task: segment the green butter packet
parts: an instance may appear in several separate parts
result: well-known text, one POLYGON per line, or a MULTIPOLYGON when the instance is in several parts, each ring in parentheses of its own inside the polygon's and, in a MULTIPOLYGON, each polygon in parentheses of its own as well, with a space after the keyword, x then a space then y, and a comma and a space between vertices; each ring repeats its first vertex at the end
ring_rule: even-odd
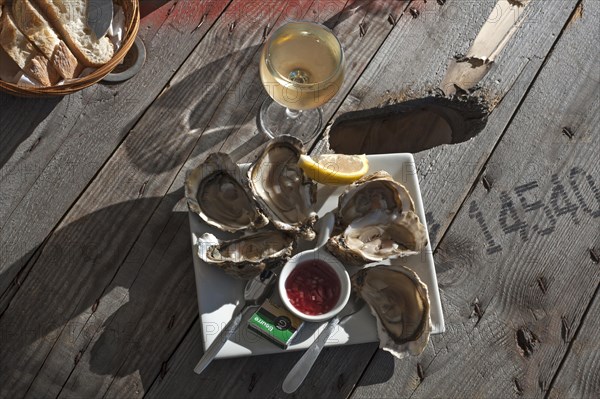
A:
POLYGON ((268 298, 248 321, 248 328, 252 331, 283 349, 287 349, 290 342, 298 332, 303 323, 303 321, 289 312, 285 308, 276 305, 268 298))

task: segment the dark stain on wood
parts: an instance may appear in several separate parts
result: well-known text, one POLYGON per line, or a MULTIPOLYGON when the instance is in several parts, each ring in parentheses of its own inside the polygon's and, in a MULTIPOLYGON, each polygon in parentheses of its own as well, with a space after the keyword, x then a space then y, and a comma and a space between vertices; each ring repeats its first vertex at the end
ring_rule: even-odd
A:
POLYGON ((363 22, 362 21, 359 25, 359 35, 360 37, 364 37, 366 35, 367 31, 367 25, 363 22))
POLYGON ((345 382, 345 377, 343 373, 341 373, 338 378, 337 381, 337 387, 338 391, 341 391, 344 386, 345 382))
POLYGON ((95 313, 99 305, 99 303, 100 299, 97 299, 94 303, 91 308, 91 312, 94 313, 95 313))
POLYGON ((27 151, 28 152, 33 152, 33 150, 37 147, 41 140, 41 139, 42 138, 38 137, 27 151))
POLYGON ((15 285, 20 288, 22 283, 22 279, 21 278, 23 273, 25 269, 21 269, 15 277, 13 282, 14 282, 15 285))
POLYGON ((175 323, 176 314, 172 315, 167 326, 167 330, 171 330, 173 327, 175 323))
POLYGON ((514 381, 514 388, 517 395, 522 396, 523 394, 523 390, 517 378, 516 378, 512 381, 514 381))
POLYGON ((142 197, 145 191, 148 181, 147 179, 142 185, 140 188, 138 192, 138 198, 142 197))
POLYGON ((267 24, 263 30, 263 34, 262 36, 263 42, 267 38, 270 32, 270 25, 268 22, 267 24))
POLYGON ((482 183, 487 192, 490 192, 492 185, 486 175, 482 176, 482 183))
POLYGON ((598 252, 595 248, 590 248, 589 251, 591 260, 595 263, 597 264, 600 263, 600 256, 598 252))
POLYGON ((574 135, 573 131, 568 127, 563 127, 562 132, 565 136, 567 136, 570 140, 573 139, 574 135))
POLYGON ((477 320, 475 325, 477 325, 481 319, 484 313, 481 308, 480 305, 479 299, 476 297, 471 305, 472 309, 472 311, 469 317, 470 318, 477 317, 477 320))
POLYGON ((392 14, 390 13, 388 16, 387 21, 391 24, 389 25, 395 26, 397 22, 397 21, 396 17, 392 14))
POLYGON ((523 5, 522 0, 507 0, 509 4, 519 7, 523 7, 523 5))
POLYGON ((530 357, 533 353, 540 341, 536 335, 526 327, 522 327, 517 330, 516 337, 517 344, 520 350, 521 354, 525 357, 530 357))
POLYGON ((420 11, 415 8, 410 7, 412 8, 409 9, 411 15, 413 18, 414 19, 418 18, 420 14, 420 11))
POLYGON ((168 371, 168 362, 166 361, 162 363, 159 375, 161 379, 164 379, 168 371))
POLYGON ((83 351, 79 351, 76 355, 74 359, 74 365, 77 365, 81 359, 82 355, 83 355, 83 351))
POLYGON ((420 382, 422 382, 425 378, 424 372, 422 367, 421 363, 417 363, 417 374, 419 378, 420 382))
POLYGON ((545 277, 544 276, 540 276, 536 279, 539 289, 540 287, 541 293, 545 295, 547 291, 547 281, 545 277))
POLYGON ((538 385, 540 389, 544 392, 545 392, 549 389, 548 388, 546 380, 538 379, 538 385))
POLYGON ((569 343, 570 339, 571 326, 568 322, 566 318, 566 316, 561 316, 561 337, 564 343, 569 343))
POLYGON ((426 216, 427 226, 428 224, 429 236, 430 242, 434 242, 441 227, 441 226, 434 218, 432 212, 427 212, 425 216, 426 216))
POLYGON ((173 3, 173 4, 167 12, 167 16, 170 16, 173 12, 178 3, 177 1, 173 3))
POLYGON ((255 387, 256 384, 258 379, 256 373, 252 373, 250 380, 250 382, 248 388, 248 392, 252 392, 255 387))

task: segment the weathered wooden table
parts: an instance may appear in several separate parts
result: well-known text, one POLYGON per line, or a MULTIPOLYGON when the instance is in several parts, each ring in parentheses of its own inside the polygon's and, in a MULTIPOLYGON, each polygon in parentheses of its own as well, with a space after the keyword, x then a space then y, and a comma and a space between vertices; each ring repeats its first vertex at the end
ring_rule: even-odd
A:
MULTIPOLYGON (((0 94, 0 397, 282 397, 281 381, 301 353, 216 361, 199 377, 191 370, 202 354, 201 329, 197 308, 187 215, 182 186, 185 171, 214 151, 226 151, 239 161, 251 160, 266 139, 255 131, 255 114, 265 95, 257 75, 258 51, 270 31, 290 18, 327 22, 341 39, 347 54, 347 78, 338 96, 323 109, 328 122, 350 111, 369 109, 436 92, 452 60, 466 54, 484 23, 494 19, 496 0, 336 1, 142 1, 143 22, 140 34, 149 52, 144 70, 125 84, 94 86, 78 94, 58 99, 19 99, 0 94)), ((485 97, 493 107, 485 128, 474 139, 455 145, 441 145, 415 154, 431 234, 447 330, 433 337, 422 356, 399 361, 371 344, 326 349, 298 393, 298 397, 598 397, 600 393, 600 117, 599 0, 533 0, 523 9, 518 29, 491 65, 490 71, 469 95, 485 97)), ((324 140, 315 140, 312 152, 324 151, 324 140)))

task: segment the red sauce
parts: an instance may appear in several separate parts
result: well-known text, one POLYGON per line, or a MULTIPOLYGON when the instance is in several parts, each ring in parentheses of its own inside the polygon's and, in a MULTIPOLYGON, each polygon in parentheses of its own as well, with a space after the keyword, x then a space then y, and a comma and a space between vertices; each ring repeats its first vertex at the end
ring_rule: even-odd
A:
POLYGON ((290 274, 285 283, 286 292, 291 304, 300 312, 307 315, 320 315, 328 312, 335 306, 339 299, 341 290, 341 284, 338 276, 331 266, 326 262, 319 260, 308 260, 298 264, 290 274))

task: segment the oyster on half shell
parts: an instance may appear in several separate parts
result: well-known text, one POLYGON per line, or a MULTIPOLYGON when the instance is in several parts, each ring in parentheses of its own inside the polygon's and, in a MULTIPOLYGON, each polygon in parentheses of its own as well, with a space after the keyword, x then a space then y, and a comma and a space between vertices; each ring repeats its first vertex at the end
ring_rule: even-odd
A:
POLYGON ((250 192, 247 180, 238 167, 226 153, 213 153, 200 165, 187 173, 185 185, 185 193, 189 209, 197 214, 207 223, 227 232, 234 232, 247 229, 257 229, 268 224, 268 220, 261 210, 250 192))
POLYGON ((358 265, 406 256, 418 253, 426 246, 428 241, 425 227, 414 212, 410 211, 403 212, 389 211, 378 209, 371 212, 350 222, 346 228, 341 234, 330 237, 326 244, 329 251, 345 263, 352 265, 358 265))
POLYGON ((379 209, 392 211, 397 210, 398 212, 407 211, 414 211, 415 207, 412 199, 407 189, 401 184, 393 179, 389 173, 384 171, 379 171, 362 178, 350 185, 339 198, 337 214, 337 223, 344 227, 354 220, 365 215, 370 212, 379 209))
POLYGON ((262 153, 249 169, 249 176, 250 186, 262 209, 276 228, 296 234, 307 240, 312 240, 315 236, 313 226, 317 218, 317 214, 312 208, 316 201, 317 187, 316 183, 306 176, 298 165, 299 157, 304 153, 301 141, 291 136, 281 136, 272 140, 267 144, 262 153))
POLYGON ((285 263, 292 253, 295 242, 294 237, 285 232, 274 230, 265 230, 232 240, 224 241, 219 240, 212 234, 206 233, 197 239, 195 246, 199 256, 204 262, 217 266, 232 276, 243 279, 250 279, 261 273, 265 269, 275 268, 285 263))
POLYGON ((378 265, 361 270, 352 276, 352 288, 369 306, 373 315, 377 321, 377 328, 380 341, 380 348, 389 352, 400 359, 409 355, 419 355, 427 345, 431 331, 430 304, 427 287, 411 269, 401 266, 378 265))

